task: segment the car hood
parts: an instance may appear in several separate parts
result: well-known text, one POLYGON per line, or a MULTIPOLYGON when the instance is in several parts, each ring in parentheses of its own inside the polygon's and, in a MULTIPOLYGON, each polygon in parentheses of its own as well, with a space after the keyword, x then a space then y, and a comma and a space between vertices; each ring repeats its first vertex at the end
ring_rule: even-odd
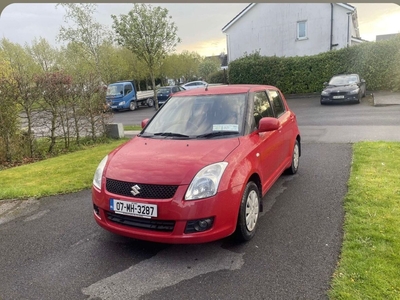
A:
POLYGON ((110 179, 148 184, 161 184, 170 185, 189 184, 198 171, 204 167, 210 164, 223 161, 240 143, 238 138, 203 140, 152 139, 139 137, 136 137, 111 153, 109 157, 109 161, 105 170, 105 176, 110 179))
POLYGON ((355 89, 359 88, 358 85, 354 84, 350 85, 340 86, 327 86, 323 91, 330 93, 343 92, 347 92, 355 90, 355 89))

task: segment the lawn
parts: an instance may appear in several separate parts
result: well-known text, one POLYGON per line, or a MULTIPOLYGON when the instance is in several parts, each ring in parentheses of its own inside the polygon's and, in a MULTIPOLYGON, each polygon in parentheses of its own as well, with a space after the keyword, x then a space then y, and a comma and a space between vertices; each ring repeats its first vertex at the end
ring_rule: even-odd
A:
POLYGON ((85 149, 51 158, 34 163, 20 166, 0 171, 0 199, 22 199, 31 197, 35 197, 39 198, 45 196, 72 192, 77 191, 91 187, 92 183, 93 175, 101 159, 113 149, 129 139, 122 139, 105 144, 89 147, 85 149))
MULTIPOLYGON (((332 277, 331 288, 328 293, 330 299, 400 299, 400 143, 388 142, 361 142, 353 145, 353 158, 347 193, 344 200, 345 220, 343 227, 344 233, 341 255, 335 272, 332 277)), ((73 192, 91 187, 94 172, 98 164, 106 154, 127 140, 125 139, 94 147, 31 164, 0 171, 0 199, 21 199, 31 197, 41 197, 54 194, 73 192)))
POLYGON ((329 292, 330 299, 400 299, 400 143, 361 142, 353 145, 353 160, 351 172, 348 184, 348 192, 344 200, 345 215, 344 234, 341 257, 337 269, 334 274, 332 282, 332 288, 329 292))

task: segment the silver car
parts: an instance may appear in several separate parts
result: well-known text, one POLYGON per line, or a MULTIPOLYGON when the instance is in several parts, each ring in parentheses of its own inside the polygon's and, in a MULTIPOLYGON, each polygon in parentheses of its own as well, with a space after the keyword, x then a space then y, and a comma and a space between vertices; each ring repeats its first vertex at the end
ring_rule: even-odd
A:
POLYGON ((208 85, 208 83, 204 81, 190 81, 192 82, 188 82, 180 86, 182 87, 186 89, 186 90, 198 88, 204 87, 208 85))

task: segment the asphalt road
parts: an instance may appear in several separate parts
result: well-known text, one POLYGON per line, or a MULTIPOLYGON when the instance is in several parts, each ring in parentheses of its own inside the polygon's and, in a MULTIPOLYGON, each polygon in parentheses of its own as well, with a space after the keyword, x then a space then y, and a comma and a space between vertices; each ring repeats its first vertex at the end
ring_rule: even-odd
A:
MULTIPOLYGON (((0 211, 0 299, 127 299, 325 299, 331 276, 338 260, 342 236, 343 211, 342 204, 351 165, 351 142, 366 138, 371 139, 399 140, 400 106, 374 107, 366 101, 360 105, 320 106, 318 99, 290 99, 289 104, 296 113, 303 137, 303 147, 299 172, 294 176, 282 176, 263 199, 265 211, 261 215, 258 231, 254 239, 247 243, 238 245, 228 238, 208 244, 192 245, 167 245, 144 242, 113 235, 95 225, 92 215, 90 190, 64 195, 14 202, 4 202, 0 211)), ((135 111, 116 114, 114 118, 128 117, 126 124, 138 124, 136 119, 151 116, 155 112, 150 107, 135 111)))

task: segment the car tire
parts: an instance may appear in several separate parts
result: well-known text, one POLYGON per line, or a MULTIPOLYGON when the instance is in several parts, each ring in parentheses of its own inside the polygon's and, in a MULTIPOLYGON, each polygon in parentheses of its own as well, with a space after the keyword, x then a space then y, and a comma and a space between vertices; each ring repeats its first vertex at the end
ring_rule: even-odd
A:
POLYGON ((293 149, 292 156, 292 160, 291 165, 290 167, 286 169, 286 173, 292 175, 296 174, 298 170, 299 166, 300 149, 300 145, 297 139, 296 138, 295 143, 293 149))
POLYGON ((148 100, 147 98, 147 106, 149 107, 153 107, 154 105, 154 99, 153 98, 149 98, 148 100))
POLYGON ((260 209, 260 200, 261 202, 260 192, 258 186, 253 182, 249 182, 246 186, 245 190, 242 197, 239 212, 235 235, 237 242, 243 242, 248 241, 254 237, 258 222, 259 215, 260 209))
POLYGON ((136 101, 131 101, 129 105, 129 110, 132 111, 136 110, 137 108, 137 106, 136 101))

